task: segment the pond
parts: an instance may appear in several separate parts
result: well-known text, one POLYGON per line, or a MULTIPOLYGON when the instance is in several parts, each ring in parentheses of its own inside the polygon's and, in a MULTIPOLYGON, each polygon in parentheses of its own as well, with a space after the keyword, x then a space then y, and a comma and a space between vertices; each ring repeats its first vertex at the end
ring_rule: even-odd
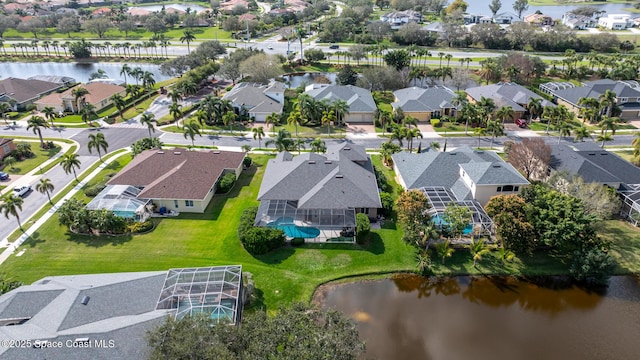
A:
POLYGON ((181 4, 173 3, 172 4, 152 5, 134 7, 139 8, 154 12, 161 12, 163 5, 165 9, 172 8, 181 10, 186 11, 189 7, 192 11, 199 12, 203 10, 208 9, 200 5, 194 4, 185 3, 181 4))
POLYGON ((367 349, 366 358, 387 359, 472 359, 476 360, 603 359, 638 359, 640 352, 640 280, 634 277, 612 277, 608 289, 600 293, 587 291, 555 278, 546 278, 536 282, 527 282, 509 278, 478 277, 426 278, 410 275, 399 275, 391 279, 333 285, 329 285, 317 291, 316 298, 325 308, 336 308, 357 321, 361 338, 365 340, 367 349))
MULTIPOLYGON (((609 14, 618 14, 622 13, 627 14, 633 14, 629 12, 621 9, 634 7, 632 4, 616 3, 607 3, 609 4, 597 5, 564 5, 542 6, 537 6, 529 5, 528 10, 523 13, 523 17, 528 14, 534 13, 538 10, 545 14, 557 19, 561 18, 563 14, 578 7, 584 6, 588 6, 596 8, 609 14)), ((467 12, 479 14, 491 15, 491 11, 489 9, 490 0, 474 0, 472 1, 467 1, 468 5, 467 12)), ((502 6, 499 12, 507 12, 514 13, 513 9, 513 5, 516 0, 501 0, 502 6)))
MULTIPOLYGON (((80 82, 85 82, 89 80, 90 74, 100 69, 104 70, 108 78, 114 79, 125 80, 120 74, 123 63, 68 63, 46 62, 31 63, 29 62, 0 62, 0 79, 11 77, 26 78, 37 75, 50 75, 71 77, 80 82)), ((128 65, 133 68, 139 67, 144 71, 150 71, 157 82, 169 79, 170 77, 160 73, 159 69, 159 65, 139 63, 132 63, 128 65)))
POLYGON ((316 83, 329 81, 332 85, 336 83, 337 73, 327 73, 318 72, 314 73, 301 73, 297 74, 283 75, 282 78, 288 81, 289 88, 296 88, 300 86, 304 86, 316 83))

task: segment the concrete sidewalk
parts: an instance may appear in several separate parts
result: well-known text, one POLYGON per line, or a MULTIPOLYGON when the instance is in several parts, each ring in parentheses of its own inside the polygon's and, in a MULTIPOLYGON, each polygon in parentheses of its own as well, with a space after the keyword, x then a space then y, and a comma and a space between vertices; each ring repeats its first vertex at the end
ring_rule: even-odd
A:
MULTIPOLYGON (((0 265, 13 254, 17 248, 21 245, 48 220, 62 205, 65 201, 73 197, 85 185, 92 179, 112 161, 124 155, 129 154, 129 151, 127 151, 107 158, 93 171, 79 183, 74 186, 62 199, 52 206, 52 208, 43 215, 13 243, 9 243, 8 239, 6 238, 0 241, 0 247, 8 247, 0 255, 0 265)), ((46 205, 46 203, 38 209, 34 215, 38 213, 46 205)), ((30 218, 22 220, 23 224, 27 224, 30 218)))

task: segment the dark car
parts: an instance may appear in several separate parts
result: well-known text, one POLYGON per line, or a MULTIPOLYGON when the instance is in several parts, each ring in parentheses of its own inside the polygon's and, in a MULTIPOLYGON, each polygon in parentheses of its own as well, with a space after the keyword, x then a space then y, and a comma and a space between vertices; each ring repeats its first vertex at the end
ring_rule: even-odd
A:
POLYGON ((517 119, 514 121, 516 125, 517 125, 521 128, 525 128, 529 125, 527 125, 527 121, 524 119, 517 119))
POLYGON ((338 49, 339 47, 339 45, 337 44, 331 44, 329 47, 329 49, 338 49))
POLYGON ((4 172, 0 172, 0 180, 9 180, 9 174, 4 172))

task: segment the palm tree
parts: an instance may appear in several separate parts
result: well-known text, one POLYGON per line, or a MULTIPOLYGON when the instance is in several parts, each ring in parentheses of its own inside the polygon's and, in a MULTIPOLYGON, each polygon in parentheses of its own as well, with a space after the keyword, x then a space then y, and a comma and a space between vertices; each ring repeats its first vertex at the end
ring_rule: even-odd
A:
POLYGON ((280 115, 274 112, 269 115, 267 115, 265 119, 265 123, 268 127, 269 124, 271 124, 271 131, 273 131, 273 130, 279 121, 280 119, 280 115))
POLYGON ((621 120, 617 117, 611 117, 604 115, 601 120, 598 124, 601 130, 601 136, 599 137, 602 142, 602 147, 604 147, 604 141, 612 141, 612 136, 608 136, 608 131, 611 131, 611 135, 614 135, 621 120))
POLYGON ((479 101, 478 100, 477 106, 481 115, 482 115, 482 121, 486 123, 487 122, 488 122, 491 116, 495 110, 495 103, 492 98, 487 98, 483 96, 479 101))
POLYGON ((143 87, 147 89, 151 89, 155 84, 156 83, 154 77, 153 73, 152 73, 148 71, 144 71, 142 75, 141 79, 143 83, 143 87))
POLYGON ((177 102, 172 102, 172 103, 169 108, 169 111, 172 116, 174 120, 174 121, 178 126, 179 128, 178 119, 183 115, 180 104, 177 102))
POLYGON ((184 138, 187 139, 187 137, 191 138, 192 142, 192 146, 195 146, 194 141, 196 135, 202 136, 200 131, 200 127, 197 123, 193 122, 184 125, 183 132, 184 138))
POLYGON ((232 111, 227 111, 222 117, 223 124, 230 127, 229 128, 230 133, 233 133, 233 125, 237 119, 237 115, 232 111))
POLYGON ((302 125, 302 118, 301 111, 296 109, 296 110, 292 111, 288 117, 287 120, 288 125, 294 125, 295 127, 295 132, 296 138, 299 138, 298 133, 298 125, 302 125))
POLYGON ((530 122, 532 122, 534 118, 538 117, 542 114, 543 110, 542 102, 543 98, 535 98, 531 97, 527 105, 527 109, 529 113, 529 118, 530 122))
POLYGON ((42 111, 44 114, 47 120, 49 120, 51 123, 51 128, 55 127, 54 126, 54 124, 53 120, 56 116, 56 113, 54 108, 49 106, 45 107, 44 107, 42 111))
POLYGON ((400 147, 404 146, 403 145, 402 141, 406 138, 406 133, 407 129, 404 127, 400 125, 396 124, 395 123, 392 129, 391 135, 388 142, 392 142, 393 140, 397 140, 400 147))
POLYGON ((498 256, 500 259, 503 265, 505 265, 505 262, 510 261, 515 257, 515 255, 511 250, 507 249, 503 246, 498 247, 498 256))
POLYGON ((50 195, 53 191, 55 187, 54 186, 50 179, 46 178, 41 178, 35 187, 36 191, 37 191, 43 194, 46 194, 51 205, 52 204, 53 206, 50 195))
POLYGON ((39 116, 33 116, 26 122, 28 123, 27 130, 33 129, 33 133, 38 135, 40 140, 40 147, 43 148, 45 147, 44 142, 40 128, 49 128, 49 125, 43 117, 39 116))
POLYGON ((181 91, 180 90, 180 89, 175 88, 167 94, 167 96, 173 103, 177 103, 183 99, 183 96, 181 91))
POLYGON ((22 231, 22 227, 19 215, 19 211, 22 211, 23 198, 19 197, 15 197, 8 193, 2 200, 0 204, 0 209, 3 213, 6 218, 9 219, 9 214, 15 217, 19 225, 19 227, 22 231))
POLYGON ((341 126, 343 122, 345 116, 349 115, 349 108, 350 108, 347 102, 343 100, 340 99, 335 101, 331 103, 331 107, 335 113, 335 115, 337 122, 338 126, 341 126))
POLYGON ((68 174, 72 172, 76 181, 78 181, 75 169, 79 169, 81 163, 77 154, 64 154, 61 159, 60 164, 63 168, 63 169, 67 175, 68 174))
POLYGON ((556 129, 558 132, 558 145, 560 142, 562 137, 565 136, 569 136, 571 135, 571 131, 573 127, 571 123, 567 121, 561 121, 556 124, 556 129))
POLYGON ((606 107, 607 108, 606 113, 605 115, 609 117, 611 116, 613 108, 616 104, 616 93, 608 89, 598 97, 598 101, 600 102, 600 106, 602 107, 606 107))
POLYGON ((392 122, 392 116, 391 112, 383 110, 379 112, 379 114, 378 121, 382 130, 382 134, 384 137, 387 126, 392 122))
POLYGON ((445 53, 441 52, 439 52, 438 55, 440 59, 439 68, 442 68, 442 60, 445 55, 445 53))
POLYGON ((498 137, 504 135, 504 125, 498 121, 494 120, 491 120, 487 122, 486 131, 490 133, 492 135, 490 145, 490 150, 491 148, 492 150, 495 137, 498 137))
POLYGON ((422 132, 416 127, 412 128, 406 128, 405 135, 408 141, 408 149, 409 153, 411 153, 413 148, 413 140, 416 138, 423 138, 422 132))
POLYGON ((108 149, 108 143, 105 138, 104 134, 102 132, 98 132, 95 134, 89 134, 89 140, 87 144, 90 155, 93 149, 95 148, 99 155, 100 161, 102 161, 101 154, 101 149, 106 153, 108 149))
POLYGON ((589 97, 585 98, 586 97, 581 97, 578 101, 578 105, 581 106, 580 110, 580 114, 583 118, 583 124, 587 121, 591 122, 595 121, 600 113, 601 107, 600 103, 597 99, 589 97))
POLYGON ((259 143, 259 148, 261 148, 261 141, 262 139, 265 135, 264 129, 261 125, 260 127, 254 128, 252 129, 253 135, 253 140, 258 139, 259 143))
POLYGON ((588 130, 586 126, 582 125, 574 130, 574 142, 580 141, 583 142, 585 138, 587 138, 591 137, 590 131, 588 130))
POLYGON ((443 266, 445 263, 445 259, 452 256, 455 251, 450 245, 450 240, 448 239, 443 242, 437 243, 435 245, 436 251, 438 255, 441 258, 443 266))
POLYGON ((327 127, 327 135, 330 135, 331 125, 331 123, 336 121, 336 117, 334 112, 332 111, 324 111, 321 119, 322 125, 326 125, 327 127))
POLYGON ((476 135, 478 139, 478 144, 477 148, 480 148, 480 138, 486 134, 486 129, 484 128, 478 127, 474 129, 474 135, 476 135))
POLYGON ((510 106, 501 106, 496 113, 497 118, 501 120, 502 120, 502 124, 504 124, 506 119, 509 119, 513 121, 515 114, 514 109, 510 106))
POLYGON ((113 103, 117 109, 122 120, 123 119, 124 121, 123 112, 123 111, 126 105, 126 103, 124 99, 120 94, 117 93, 113 95, 110 98, 113 103))
POLYGON ((80 105, 79 103, 80 99, 83 99, 89 92, 88 90, 81 86, 79 86, 72 90, 71 95, 73 95, 75 100, 76 110, 78 113, 80 109, 80 105))
POLYGON ((633 161, 636 165, 640 163, 640 132, 636 132, 635 131, 634 136, 632 143, 633 149, 633 161))
POLYGON ((190 53, 190 41, 191 43, 194 39, 195 41, 195 36, 192 30, 188 29, 183 32, 183 36, 179 40, 183 43, 185 43, 186 41, 188 49, 188 53, 190 53))
POLYGON ((140 123, 147 126, 149 134, 149 138, 151 138, 151 131, 155 132, 155 128, 153 123, 155 122, 155 115, 152 113, 143 113, 140 119, 140 123))
POLYGON ((471 253, 472 257, 474 261, 474 267, 477 267, 477 261, 482 259, 483 255, 489 252, 489 250, 485 243, 484 244, 484 239, 481 238, 476 241, 475 239, 472 239, 472 241, 469 245, 469 249, 471 253))
POLYGON ((285 129, 281 128, 276 135, 276 138, 270 139, 265 142, 265 146, 269 146, 273 144, 275 147, 276 151, 280 152, 284 151, 288 151, 292 150, 294 146, 294 142, 291 138, 291 134, 285 129))
POLYGON ((80 111, 80 115, 82 120, 87 124, 96 117, 98 116, 98 115, 95 109, 95 106, 89 103, 84 104, 84 105, 80 111))
POLYGON ((431 266, 431 260, 430 253, 427 251, 422 251, 416 254, 417 268, 420 273, 424 273, 426 269, 430 268, 431 266))
POLYGON ((324 153, 328 150, 327 149, 325 142, 319 137, 315 139, 310 143, 311 149, 311 151, 317 153, 324 153))
POLYGON ((7 123, 7 117, 4 115, 7 113, 11 110, 11 106, 6 102, 0 102, 0 116, 4 117, 5 123, 7 123))

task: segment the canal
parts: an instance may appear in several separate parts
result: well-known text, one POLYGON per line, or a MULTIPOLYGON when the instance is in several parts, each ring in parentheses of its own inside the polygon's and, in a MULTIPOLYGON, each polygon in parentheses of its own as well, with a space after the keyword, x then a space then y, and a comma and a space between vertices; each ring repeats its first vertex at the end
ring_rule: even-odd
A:
MULTIPOLYGON (((112 63, 108 62, 94 63, 79 63, 71 62, 67 63, 49 62, 0 62, 0 80, 10 77, 16 77, 25 79, 37 75, 44 75, 65 76, 73 78, 80 82, 84 82, 88 81, 91 74, 101 69, 105 72, 107 78, 120 80, 124 80, 124 77, 120 75, 123 63, 112 63)), ((139 67, 144 71, 150 71, 154 76, 155 81, 158 82, 171 78, 160 73, 159 65, 140 63, 131 63, 127 64, 132 68, 139 67)), ((132 81, 131 77, 128 77, 128 82, 132 81)))

